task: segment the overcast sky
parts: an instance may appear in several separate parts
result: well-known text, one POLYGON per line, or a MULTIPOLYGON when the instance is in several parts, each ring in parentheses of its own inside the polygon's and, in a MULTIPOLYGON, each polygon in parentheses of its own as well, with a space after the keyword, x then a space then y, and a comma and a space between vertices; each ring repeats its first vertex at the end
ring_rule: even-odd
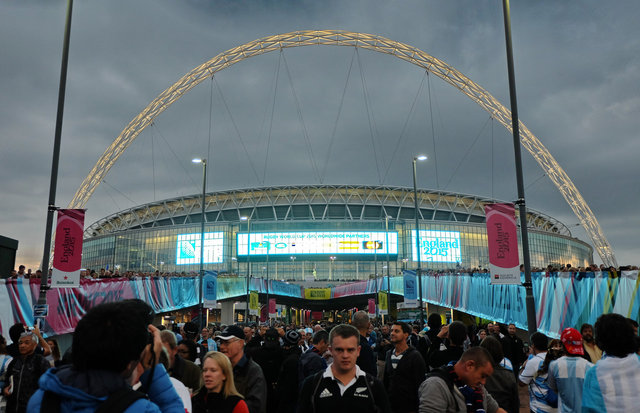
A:
MULTIPOLYGON (((416 66, 384 54, 347 47, 315 46, 292 48, 246 59, 201 83, 163 113, 127 149, 88 202, 86 225, 123 209, 152 201, 201 191, 201 170, 189 160, 200 155, 209 158, 208 191, 288 184, 380 184, 411 186, 411 157, 418 153, 428 153, 430 160, 418 169, 419 186, 513 201, 517 196, 511 135, 465 95, 416 66)), ((105 149, 148 103, 190 70, 221 53, 256 39, 297 30, 333 29, 374 34, 414 46, 458 69, 509 108, 509 101, 501 1, 256 1, 80 0, 74 4, 60 167, 56 205, 64 207, 105 149)), ((640 89, 640 4, 634 1, 521 1, 511 4, 513 43, 520 120, 539 138, 569 175, 595 214, 620 264, 638 264, 639 139, 640 89)), ((0 235, 20 240, 17 262, 37 269, 42 253, 55 123, 66 2, 59 0, 26 1, 0 1, 0 201, 0 235)), ((590 242, 566 202, 530 155, 523 151, 527 206, 563 221, 577 237, 590 242)))

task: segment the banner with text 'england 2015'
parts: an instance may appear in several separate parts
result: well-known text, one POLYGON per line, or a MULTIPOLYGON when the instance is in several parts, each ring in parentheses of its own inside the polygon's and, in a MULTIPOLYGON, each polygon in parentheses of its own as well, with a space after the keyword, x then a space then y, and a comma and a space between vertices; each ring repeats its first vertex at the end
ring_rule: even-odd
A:
POLYGON ((59 209, 58 214, 54 249, 54 253, 51 288, 71 288, 80 286, 80 278, 85 211, 82 209, 59 209))
POLYGON ((520 267, 518 252, 517 239, 518 235, 515 218, 515 210, 513 204, 487 204, 485 208, 486 221, 488 240, 488 249, 492 284, 520 284, 520 267))

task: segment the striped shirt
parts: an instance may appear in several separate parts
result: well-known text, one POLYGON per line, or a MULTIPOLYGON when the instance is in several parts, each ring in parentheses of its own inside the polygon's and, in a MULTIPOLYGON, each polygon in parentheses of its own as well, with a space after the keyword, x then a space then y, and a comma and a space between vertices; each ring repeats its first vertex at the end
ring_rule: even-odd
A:
POLYGON ((595 364, 593 368, 589 369, 586 374, 583 391, 582 406, 583 412, 592 413, 618 413, 637 412, 640 408, 640 357, 633 353, 621 358, 604 354, 602 359, 595 364))
POLYGON ((581 357, 564 356, 551 362, 548 371, 548 385, 559 394, 559 412, 564 413, 581 412, 582 402, 582 393, 586 372, 594 365, 581 357))
POLYGON ((530 356, 526 364, 519 377, 519 380, 523 383, 528 385, 530 398, 529 405, 531 412, 538 413, 553 413, 557 411, 557 409, 550 406, 544 401, 549 390, 548 386, 546 382, 547 374, 541 375, 537 375, 537 372, 544 361, 546 354, 545 352, 530 356))

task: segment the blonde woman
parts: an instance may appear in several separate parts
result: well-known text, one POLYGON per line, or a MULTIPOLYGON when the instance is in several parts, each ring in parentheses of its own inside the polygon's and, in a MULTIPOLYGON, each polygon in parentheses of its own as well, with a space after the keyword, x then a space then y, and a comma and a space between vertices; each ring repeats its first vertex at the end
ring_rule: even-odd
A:
POLYGON ((198 393, 193 396, 192 401, 193 413, 211 413, 215 412, 228 413, 249 413, 248 408, 242 397, 236 389, 234 382, 231 362, 227 356, 217 351, 211 351, 206 354, 203 360, 203 366, 202 371, 204 384, 198 393))

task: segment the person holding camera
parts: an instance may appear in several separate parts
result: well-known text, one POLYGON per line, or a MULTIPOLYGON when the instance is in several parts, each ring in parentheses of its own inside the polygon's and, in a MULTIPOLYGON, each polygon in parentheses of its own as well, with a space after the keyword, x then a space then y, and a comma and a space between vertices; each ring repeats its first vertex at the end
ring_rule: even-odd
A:
POLYGON ((185 409, 163 365, 158 364, 163 347, 159 330, 152 325, 153 309, 143 301, 135 299, 103 304, 91 308, 78 323, 74 332, 71 352, 72 364, 48 370, 39 382, 40 387, 29 401, 28 412, 50 411, 69 412, 151 412, 184 413, 185 409), (131 386, 139 380, 141 384, 140 391, 134 391, 131 386))

